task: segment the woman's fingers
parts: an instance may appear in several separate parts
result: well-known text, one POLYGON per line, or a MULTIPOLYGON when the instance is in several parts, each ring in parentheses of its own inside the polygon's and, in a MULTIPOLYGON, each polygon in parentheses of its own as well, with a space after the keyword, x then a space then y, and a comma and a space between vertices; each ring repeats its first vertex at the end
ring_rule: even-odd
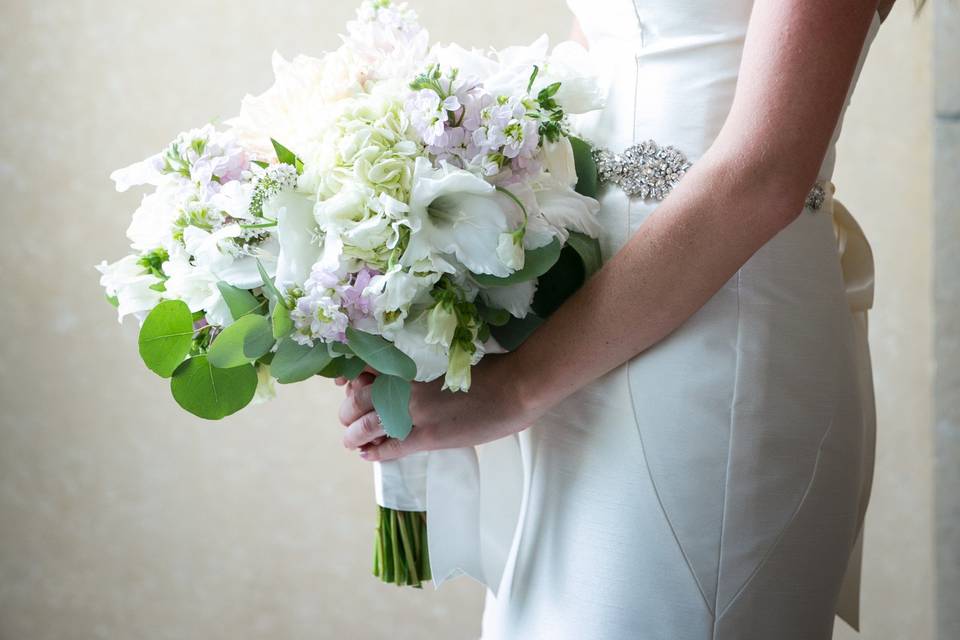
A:
POLYGON ((392 438, 381 438, 360 447, 360 456, 367 461, 385 461, 400 458, 422 450, 436 448, 436 445, 428 446, 427 430, 419 429, 415 426, 408 436, 403 440, 392 438))
POLYGON ((345 426, 349 426, 365 414, 373 410, 371 395, 372 386, 370 383, 362 384, 357 384, 358 380, 351 386, 340 407, 339 416, 341 423, 345 426))
POLYGON ((353 422, 345 431, 343 437, 343 443, 346 448, 351 449, 355 449, 364 445, 373 444, 379 438, 385 435, 382 424, 379 417, 375 411, 370 411, 353 422))

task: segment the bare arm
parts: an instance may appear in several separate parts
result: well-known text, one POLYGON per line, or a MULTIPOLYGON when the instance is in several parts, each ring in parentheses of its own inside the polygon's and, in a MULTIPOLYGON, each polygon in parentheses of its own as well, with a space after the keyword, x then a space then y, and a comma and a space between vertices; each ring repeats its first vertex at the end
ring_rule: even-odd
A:
POLYGON ((815 180, 837 121, 876 5, 872 0, 762 0, 755 3, 746 40, 735 99, 717 140, 618 254, 518 350, 516 362, 523 372, 517 379, 533 381, 527 395, 536 406, 549 406, 667 336, 705 303, 762 246, 801 213, 806 193, 815 180), (582 318, 590 317, 590 332, 582 332, 582 318))
POLYGON ((801 213, 807 191, 815 181, 845 99, 878 0, 757 0, 752 12, 733 106, 717 139, 624 247, 515 352, 506 356, 486 358, 476 369, 473 388, 467 395, 441 393, 438 384, 416 385, 411 408, 416 428, 407 440, 368 445, 376 428, 364 422, 364 413, 370 410, 367 393, 360 384, 349 396, 340 418, 350 426, 345 437, 346 446, 364 446, 367 459, 386 459, 418 450, 476 444, 520 430, 556 403, 664 338, 700 308, 760 248, 801 213))

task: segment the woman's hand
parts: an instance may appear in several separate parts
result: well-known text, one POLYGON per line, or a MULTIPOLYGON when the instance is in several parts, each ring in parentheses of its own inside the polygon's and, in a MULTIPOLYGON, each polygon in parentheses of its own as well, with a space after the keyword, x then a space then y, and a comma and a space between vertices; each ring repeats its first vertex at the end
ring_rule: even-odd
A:
POLYGON ((537 418, 537 412, 528 407, 514 377, 506 371, 509 366, 510 355, 487 355, 472 371, 472 383, 468 393, 442 391, 442 380, 425 383, 413 383, 410 406, 414 426, 406 440, 387 438, 371 402, 371 385, 376 375, 365 371, 356 380, 346 383, 346 397, 340 407, 340 421, 346 428, 342 443, 349 449, 359 449, 362 458, 369 461, 382 461, 398 458, 417 451, 470 446, 494 440, 522 430, 537 418))

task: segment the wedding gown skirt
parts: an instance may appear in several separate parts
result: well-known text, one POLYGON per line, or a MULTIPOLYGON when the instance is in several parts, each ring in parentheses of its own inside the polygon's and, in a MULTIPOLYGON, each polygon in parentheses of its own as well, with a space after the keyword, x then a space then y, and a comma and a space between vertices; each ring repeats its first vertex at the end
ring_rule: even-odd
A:
MULTIPOLYGON (((483 640, 644 640, 828 639, 850 557, 848 613, 855 623, 860 529, 872 472, 873 397, 865 335, 865 312, 872 299, 872 263, 865 239, 843 206, 832 198, 832 184, 820 211, 806 211, 754 255, 709 302, 669 337, 569 398, 519 437, 523 462, 523 500, 509 555, 496 594, 489 593, 483 624, 483 640)), ((647 138, 681 149, 694 164, 718 133, 732 101, 751 4, 750 0, 577 0, 572 2, 600 68, 610 72, 608 107, 584 127, 585 137, 616 152, 647 138)), ((606 257, 617 251, 656 207, 610 186, 601 192, 606 257)), ((819 176, 828 182, 833 172, 833 144, 819 176)), ((880 25, 875 16, 861 60, 880 25)))

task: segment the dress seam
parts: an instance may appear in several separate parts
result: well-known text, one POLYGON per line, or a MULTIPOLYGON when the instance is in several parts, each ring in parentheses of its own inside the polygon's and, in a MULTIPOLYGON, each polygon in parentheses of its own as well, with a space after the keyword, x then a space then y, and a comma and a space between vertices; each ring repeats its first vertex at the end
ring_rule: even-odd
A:
POLYGON ((798 516, 807 500, 817 476, 823 455, 823 445, 833 430, 836 422, 836 409, 828 427, 818 443, 817 453, 810 476, 802 496, 787 522, 778 534, 776 538, 754 569, 721 612, 717 616, 717 620, 721 619, 737 601, 761 570, 779 546, 784 536, 798 516))
MULTIPOLYGON (((728 507, 727 500, 727 495, 729 491, 732 452, 736 414, 736 404, 740 378, 742 323, 741 286, 742 268, 736 273, 737 281, 736 285, 737 299, 737 326, 735 348, 734 380, 731 394, 727 454, 727 461, 725 473, 721 522, 717 558, 717 574, 714 595, 714 604, 711 611, 716 612, 719 601, 719 587, 721 580, 724 537, 728 507)), ((714 618, 711 636, 711 640, 715 640, 720 616, 714 613, 714 618)))

